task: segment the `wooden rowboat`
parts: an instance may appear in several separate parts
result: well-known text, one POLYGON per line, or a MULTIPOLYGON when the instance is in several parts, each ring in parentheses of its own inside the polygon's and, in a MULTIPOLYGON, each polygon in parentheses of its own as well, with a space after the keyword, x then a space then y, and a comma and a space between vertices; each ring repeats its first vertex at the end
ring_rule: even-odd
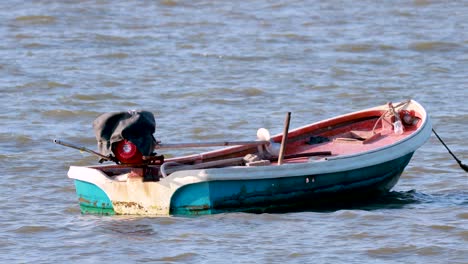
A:
POLYGON ((283 140, 283 133, 270 137, 264 128, 259 130, 260 143, 231 146, 198 154, 167 159, 161 164, 141 166, 119 165, 71 166, 68 173, 69 178, 74 179, 82 213, 156 215, 183 215, 206 214, 234 211, 260 212, 269 210, 313 207, 331 201, 349 200, 355 197, 369 199, 375 195, 387 192, 394 186, 416 150, 424 144, 430 136, 432 127, 428 115, 422 106, 413 99, 394 105, 390 103, 313 123, 287 132, 281 165, 275 147, 283 140))

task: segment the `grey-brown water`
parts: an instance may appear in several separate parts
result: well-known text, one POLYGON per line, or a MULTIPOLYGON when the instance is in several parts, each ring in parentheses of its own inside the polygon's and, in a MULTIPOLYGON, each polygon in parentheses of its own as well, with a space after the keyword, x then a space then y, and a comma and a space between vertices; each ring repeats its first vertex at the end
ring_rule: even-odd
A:
MULTIPOLYGON (((415 98, 428 109, 436 130, 461 160, 468 163, 468 96, 468 5, 466 1, 202 1, 1 1, 0 6, 0 123, 0 224, 0 259, 6 263, 101 263, 105 262, 224 263, 468 263, 468 174, 462 171, 434 136, 418 150, 392 193, 372 203, 328 211, 295 212, 282 214, 252 214, 236 213, 197 217, 106 217, 80 214, 72 180, 65 177, 69 165, 97 164, 97 158, 51 143, 54 138, 64 139, 92 149, 96 148, 91 123, 101 112, 147 109, 156 115, 157 126, 156 137, 166 143, 219 140, 254 140, 258 127, 268 127, 272 133, 281 133, 285 112, 292 111, 291 128, 336 115, 393 101, 415 98)), ((159 153, 173 155, 195 151, 159 153)))

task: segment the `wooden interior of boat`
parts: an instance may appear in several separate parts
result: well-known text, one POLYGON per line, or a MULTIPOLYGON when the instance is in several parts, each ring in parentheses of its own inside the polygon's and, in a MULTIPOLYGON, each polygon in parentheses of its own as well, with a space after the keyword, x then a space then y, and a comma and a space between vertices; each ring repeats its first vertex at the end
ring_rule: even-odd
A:
MULTIPOLYGON (((395 120, 394 115, 389 115, 387 110, 371 110, 327 120, 297 129, 289 132, 284 157, 283 164, 311 162, 322 159, 344 155, 350 155, 379 148, 407 137, 416 131, 421 124, 422 117, 417 113, 413 113, 412 123, 404 125, 404 131, 401 135, 394 132, 393 124, 395 120)), ((127 173, 143 176, 148 180, 157 180, 179 170, 212 168, 232 166, 276 166, 278 158, 269 154, 255 146, 235 146, 194 155, 172 158, 166 160, 163 165, 132 166, 114 165, 93 167, 104 172, 110 177, 127 173), (255 161, 251 162, 246 159, 246 155, 255 155, 255 161)), ((280 144, 283 135, 277 135, 271 139, 274 144, 280 144)))

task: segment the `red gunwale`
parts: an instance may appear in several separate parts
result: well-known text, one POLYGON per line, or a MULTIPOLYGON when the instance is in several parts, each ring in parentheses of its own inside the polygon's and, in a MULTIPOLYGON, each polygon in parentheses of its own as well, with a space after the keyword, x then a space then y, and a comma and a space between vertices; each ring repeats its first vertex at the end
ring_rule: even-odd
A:
MULTIPOLYGON (((421 113, 416 113, 416 117, 420 120, 417 124, 412 126, 405 126, 404 134, 398 135, 393 132, 393 128, 390 124, 391 120, 382 121, 378 119, 387 111, 383 109, 362 111, 326 120, 296 129, 288 133, 288 141, 285 156, 295 154, 303 154, 326 151, 331 151, 332 156, 350 155, 368 151, 392 144, 409 136, 415 132, 421 125, 421 113), (341 137, 346 137, 345 134, 353 130, 364 131, 372 131, 375 125, 375 133, 382 134, 375 140, 365 144, 357 142, 353 143, 334 141, 333 139, 341 137), (306 143, 312 136, 320 136, 330 138, 329 142, 311 145, 306 143)), ((166 160, 180 163, 191 164, 235 157, 241 157, 247 154, 256 152, 258 148, 247 146, 236 146, 193 155, 168 159, 166 160)), ((102 166, 91 166, 110 175, 118 174, 123 171, 130 171, 132 167, 125 167, 121 165, 114 165, 102 166)), ((302 157, 298 158, 285 159, 283 163, 303 163, 309 161, 310 157, 302 157)), ((277 143, 281 142, 282 134, 273 137, 272 141, 277 143)), ((157 172, 159 165, 151 165, 151 171, 157 172)), ((311 159, 320 159, 329 156, 316 156, 311 159)), ((272 162, 271 165, 276 165, 276 162, 272 162)))
MULTIPOLYGON (((409 136, 415 132, 420 127, 421 122, 411 126, 405 126, 404 134, 398 135, 393 132, 393 126, 389 125, 390 120, 379 121, 379 118, 387 111, 381 110, 370 110, 344 116, 318 123, 292 131, 288 136, 290 142, 287 146, 286 155, 295 154, 304 154, 314 152, 331 151, 332 156, 350 155, 368 151, 392 144, 409 136), (334 141, 334 138, 347 137, 346 133, 353 131, 366 131, 371 132, 375 126, 375 133, 380 133, 381 135, 371 142, 364 144, 358 141, 354 142, 334 141), (330 141, 318 144, 309 145, 305 143, 312 136, 320 136, 329 138, 330 141)), ((285 163, 295 163, 308 162, 310 158, 307 157, 286 160, 285 163)), ((281 140, 282 134, 274 138, 274 142, 281 140)), ((416 114, 419 119, 421 115, 416 114)), ((319 159, 323 157, 315 157, 319 159)))

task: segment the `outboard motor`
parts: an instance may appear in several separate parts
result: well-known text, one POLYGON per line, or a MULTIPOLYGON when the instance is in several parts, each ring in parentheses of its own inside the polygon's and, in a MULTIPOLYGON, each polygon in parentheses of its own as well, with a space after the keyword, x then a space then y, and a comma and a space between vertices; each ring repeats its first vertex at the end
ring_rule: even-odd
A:
POLYGON ((153 153, 156 143, 154 136, 156 126, 154 116, 151 112, 145 111, 134 111, 106 113, 100 116, 93 121, 93 128, 96 136, 99 153, 112 158, 116 163, 134 165, 138 165, 147 164, 152 162, 157 158, 161 158, 153 153))

